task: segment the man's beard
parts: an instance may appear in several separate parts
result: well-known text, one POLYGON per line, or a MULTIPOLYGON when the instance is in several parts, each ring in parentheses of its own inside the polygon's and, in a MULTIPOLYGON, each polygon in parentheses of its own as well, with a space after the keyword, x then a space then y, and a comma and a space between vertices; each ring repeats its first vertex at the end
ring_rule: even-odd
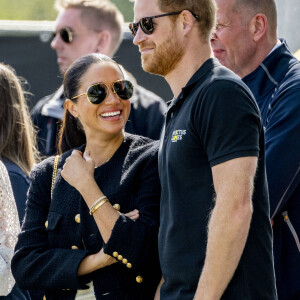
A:
POLYGON ((160 45, 153 49, 151 54, 146 54, 144 58, 142 55, 142 66, 145 71, 151 73, 163 76, 165 76, 175 69, 175 68, 181 59, 184 53, 184 46, 179 43, 175 35, 171 33, 168 38, 164 42, 164 43, 160 45))

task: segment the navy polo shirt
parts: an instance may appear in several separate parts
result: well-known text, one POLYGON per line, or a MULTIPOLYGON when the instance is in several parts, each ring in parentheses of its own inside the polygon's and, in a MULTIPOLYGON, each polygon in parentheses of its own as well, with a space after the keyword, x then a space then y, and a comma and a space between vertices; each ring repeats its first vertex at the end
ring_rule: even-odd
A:
POLYGON ((269 216, 268 194, 265 174, 264 155, 264 139, 259 110, 250 91, 242 81, 233 73, 221 65, 214 59, 208 59, 192 77, 177 99, 172 102, 167 113, 165 126, 163 131, 159 153, 159 172, 162 188, 160 225, 159 236, 159 253, 161 266, 165 282, 161 289, 161 300, 188 299, 193 299, 204 263, 206 250, 207 236, 207 229, 210 213, 214 206, 214 189, 211 168, 216 165, 238 157, 256 156, 260 159, 255 184, 253 199, 254 211, 249 234, 244 251, 237 269, 222 298, 233 300, 259 299, 272 300, 276 298, 272 251, 272 237, 269 216))

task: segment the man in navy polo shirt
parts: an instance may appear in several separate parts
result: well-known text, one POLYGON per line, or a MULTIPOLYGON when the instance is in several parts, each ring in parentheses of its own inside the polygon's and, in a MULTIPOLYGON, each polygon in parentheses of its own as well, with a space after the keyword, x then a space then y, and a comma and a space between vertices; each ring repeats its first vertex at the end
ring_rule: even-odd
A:
POLYGON ((134 7, 135 22, 129 25, 134 37, 134 43, 139 46, 144 70, 164 76, 172 89, 174 98, 168 110, 159 153, 159 169, 162 188, 161 207, 161 222, 159 234, 159 252, 163 278, 155 296, 163 300, 220 299, 252 300, 256 299, 273 300, 277 298, 275 286, 272 251, 272 237, 269 214, 268 192, 266 183, 264 159, 264 137, 259 111, 251 92, 236 75, 221 65, 212 56, 209 39, 215 26, 215 5, 213 0, 136 0, 134 7))

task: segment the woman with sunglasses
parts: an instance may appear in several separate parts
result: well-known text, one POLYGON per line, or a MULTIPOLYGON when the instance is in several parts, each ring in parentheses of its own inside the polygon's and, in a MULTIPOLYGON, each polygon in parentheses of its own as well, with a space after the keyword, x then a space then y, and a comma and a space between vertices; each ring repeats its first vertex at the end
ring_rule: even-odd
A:
POLYGON ((81 58, 74 62, 64 76, 64 91, 67 99, 64 122, 61 130, 59 147, 61 153, 57 165, 57 173, 53 175, 54 157, 47 158, 31 172, 32 183, 30 187, 27 206, 27 217, 18 241, 12 264, 13 273, 20 286, 32 289, 45 289, 46 299, 74 299, 77 290, 86 288, 88 282, 93 281, 96 299, 153 299, 156 287, 161 277, 157 251, 157 240, 159 212, 160 187, 157 168, 157 143, 146 138, 124 133, 124 129, 130 110, 130 98, 133 93, 133 86, 130 81, 126 80, 118 64, 108 57, 98 54, 91 54, 81 58), (52 178, 56 182, 51 192, 51 183, 52 178))

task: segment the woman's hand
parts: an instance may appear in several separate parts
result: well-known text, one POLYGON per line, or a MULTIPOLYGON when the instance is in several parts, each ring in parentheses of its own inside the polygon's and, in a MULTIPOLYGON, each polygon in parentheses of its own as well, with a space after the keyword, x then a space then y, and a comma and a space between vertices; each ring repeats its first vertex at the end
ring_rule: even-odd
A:
POLYGON ((105 254, 102 248, 98 253, 90 255, 84 258, 79 266, 78 270, 78 274, 79 276, 88 274, 97 270, 108 266, 113 264, 117 262, 117 260, 109 255, 105 254))
POLYGON ((103 248, 96 254, 97 258, 98 267, 97 269, 103 268, 113 264, 117 262, 117 260, 111 256, 104 253, 103 248))
POLYGON ((133 209, 135 210, 129 212, 125 214, 123 214, 131 219, 131 220, 136 221, 139 217, 139 211, 137 209, 133 209))
POLYGON ((89 159, 86 159, 81 152, 77 150, 73 150, 72 155, 67 158, 62 170, 61 175, 69 184, 75 188, 80 192, 92 182, 94 181, 94 170, 95 164, 93 160, 89 156, 89 159))

